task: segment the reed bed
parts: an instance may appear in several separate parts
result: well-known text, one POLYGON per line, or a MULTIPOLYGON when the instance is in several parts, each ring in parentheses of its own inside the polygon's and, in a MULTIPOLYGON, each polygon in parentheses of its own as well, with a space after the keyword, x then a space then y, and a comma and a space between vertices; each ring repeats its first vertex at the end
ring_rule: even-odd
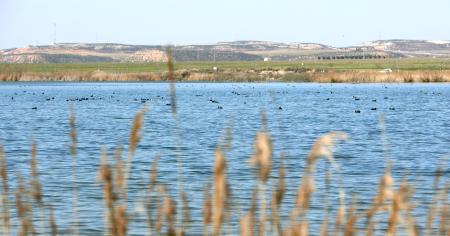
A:
POLYGON ((311 81, 325 83, 423 83, 450 82, 450 71, 403 71, 391 72, 369 71, 346 71, 342 72, 332 72, 314 73, 311 77, 311 81))
MULTIPOLYGON (((340 132, 331 132, 318 137, 312 145, 310 152, 304 159, 305 163, 295 196, 295 204, 288 209, 280 207, 288 191, 285 182, 286 169, 283 163, 283 157, 274 157, 273 152, 273 142, 267 127, 267 117, 262 114, 262 128, 256 133, 253 147, 254 153, 248 160, 248 164, 252 166, 257 174, 251 202, 248 206, 236 204, 232 186, 227 177, 228 160, 227 152, 232 147, 226 144, 233 138, 228 131, 225 144, 218 144, 214 154, 214 163, 209 182, 204 189, 202 216, 203 235, 229 235, 235 232, 241 235, 362 235, 450 235, 450 228, 448 224, 450 216, 449 193, 450 182, 442 177, 446 170, 443 164, 438 167, 435 174, 432 201, 428 203, 414 202, 414 184, 409 183, 406 177, 399 182, 391 176, 391 166, 388 162, 384 173, 380 178, 378 186, 373 186, 374 194, 371 204, 363 207, 363 212, 357 204, 357 195, 352 196, 351 204, 344 201, 347 191, 342 185, 342 179, 332 176, 333 168, 327 174, 322 202, 323 213, 320 230, 312 230, 309 216, 312 201, 317 195, 316 185, 317 163, 322 160, 337 166, 332 150, 338 143, 347 139, 347 134, 340 132), (418 204, 427 205, 428 209, 426 222, 414 217, 412 211, 418 204), (328 196, 331 181, 338 183, 339 199, 330 200, 328 196), (280 162, 278 171, 273 170, 275 161, 280 162), (232 217, 238 217, 239 224, 232 224, 232 217), (381 222, 387 222, 385 227, 375 227, 381 222), (336 212, 329 211, 331 205, 336 206, 336 212)), ((104 216, 103 231, 105 235, 121 236, 129 234, 131 224, 135 219, 136 212, 128 207, 130 203, 141 203, 148 227, 137 230, 144 235, 190 235, 190 225, 195 224, 190 216, 190 198, 184 191, 182 159, 177 156, 178 182, 176 191, 169 191, 168 186, 159 180, 159 157, 154 158, 145 190, 145 199, 133 199, 128 196, 128 182, 134 155, 141 139, 145 115, 148 110, 146 107, 137 112, 131 125, 127 155, 123 155, 121 145, 117 147, 113 158, 109 157, 106 149, 102 151, 98 173, 98 183, 102 188, 104 216)), ((72 111, 69 120, 69 128, 68 135, 70 139, 69 152, 72 157, 72 200, 73 219, 71 225, 57 225, 54 214, 58 209, 51 206, 43 196, 37 153, 38 142, 33 141, 30 150, 30 173, 28 179, 21 177, 18 170, 10 170, 8 166, 3 148, 0 143, 1 213, 1 230, 4 236, 15 232, 19 235, 51 235, 66 234, 77 235, 82 234, 83 229, 79 229, 77 203, 77 148, 78 144, 75 115, 72 111), (17 173, 15 189, 11 189, 9 173, 17 173)), ((173 68, 169 59, 169 72, 172 113, 176 122, 180 122, 177 115, 173 68)), ((181 140, 176 144, 179 148, 181 140)))
POLYGON ((0 72, 0 81, 7 82, 36 82, 41 81, 62 82, 137 82, 135 81, 146 82, 168 81, 172 80, 187 82, 291 82, 306 82, 329 83, 431 83, 450 82, 450 70, 424 70, 402 71, 386 72, 371 70, 347 70, 343 71, 337 70, 310 70, 278 69, 269 68, 265 70, 236 69, 218 70, 219 71, 194 69, 188 70, 180 70, 160 72, 142 72, 136 73, 99 71, 85 72, 0 72))

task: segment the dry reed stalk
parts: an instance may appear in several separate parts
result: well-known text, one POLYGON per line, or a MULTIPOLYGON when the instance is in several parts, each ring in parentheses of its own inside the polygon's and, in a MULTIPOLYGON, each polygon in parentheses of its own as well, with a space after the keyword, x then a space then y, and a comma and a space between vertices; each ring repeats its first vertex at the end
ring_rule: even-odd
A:
POLYGON ((435 172, 435 175, 433 183, 433 194, 432 199, 430 203, 427 219, 425 230, 425 235, 431 235, 432 233, 432 227, 436 213, 437 209, 438 198, 439 186, 440 179, 443 175, 444 171, 444 168, 442 163, 440 163, 437 168, 435 172))
POLYGON ((211 195, 209 191, 209 187, 205 188, 203 198, 203 206, 202 210, 203 218, 203 234, 206 235, 204 236, 209 235, 210 230, 209 229, 209 225, 211 224, 212 214, 212 200, 211 195))
POLYGON ((328 216, 327 216, 323 218, 322 223, 320 228, 320 232, 319 235, 322 236, 328 236, 328 227, 329 221, 328 216))
POLYGON ((443 199, 447 199, 445 200, 444 200, 442 208, 440 210, 440 219, 439 234, 442 235, 447 235, 448 229, 448 225, 447 225, 450 220, 450 205, 448 201, 448 196, 447 196, 443 199))
POLYGON ((396 192, 393 197, 392 204, 392 208, 390 211, 390 213, 388 219, 388 225, 386 233, 386 235, 391 236, 395 235, 396 229, 396 225, 398 224, 400 209, 401 205, 400 207, 401 202, 400 197, 396 192))
POLYGON ((425 235, 446 235, 445 233, 450 234, 450 232, 446 232, 448 221, 449 216, 448 210, 449 206, 448 199, 448 194, 450 187, 450 182, 447 182, 447 185, 441 189, 436 189, 436 191, 432 198, 432 200, 427 220, 427 226, 430 225, 430 228, 425 228, 425 235), (439 223, 439 227, 433 228, 433 223, 439 223), (438 219, 434 219, 438 217, 438 219), (440 216, 437 215, 440 214, 440 216))
POLYGON ((99 170, 99 178, 103 183, 103 197, 105 205, 105 230, 106 228, 105 235, 107 231, 110 232, 106 235, 116 235, 117 230, 116 229, 117 225, 115 223, 115 202, 117 201, 117 197, 114 191, 113 174, 111 168, 107 162, 107 154, 105 149, 102 152, 101 162, 99 170))
POLYGON ((392 186, 394 181, 390 174, 391 170, 390 163, 386 167, 384 175, 380 177, 380 181, 378 189, 378 194, 373 198, 373 203, 369 209, 366 213, 366 235, 373 235, 373 227, 372 220, 375 214, 385 209, 385 202, 392 199, 393 195, 392 186))
POLYGON ((249 211, 247 214, 240 219, 240 236, 251 236, 255 235, 253 229, 253 220, 252 215, 249 211))
POLYGON ((379 116, 379 127, 381 131, 380 137, 382 142, 383 154, 384 159, 385 163, 387 163, 389 162, 388 155, 388 142, 386 132, 386 125, 384 113, 379 116))
POLYGON ((272 160, 272 142, 268 134, 264 132, 257 133, 256 139, 254 145, 255 152, 253 156, 249 159, 249 163, 258 167, 260 180, 264 183, 266 182, 271 170, 272 160))
POLYGON ((53 210, 51 206, 49 206, 49 223, 50 231, 52 236, 56 236, 58 233, 57 225, 55 221, 54 214, 53 210))
POLYGON ((317 139, 313 145, 311 150, 307 157, 306 170, 305 170, 308 175, 314 172, 315 165, 318 159, 322 157, 327 159, 331 164, 335 164, 332 151, 337 141, 345 140, 349 138, 346 133, 340 132, 330 132, 317 139))
POLYGON ((176 210, 176 204, 174 200, 169 195, 165 186, 161 185, 160 187, 159 185, 159 192, 162 197, 162 205, 158 206, 157 222, 157 226, 156 227, 159 233, 163 225, 164 220, 167 224, 167 230, 166 235, 176 235, 177 231, 176 233, 175 222, 177 213, 176 210))
POLYGON ((191 220, 190 214, 189 203, 188 199, 185 192, 181 192, 182 206, 182 224, 181 233, 183 236, 188 228, 189 228, 191 220))
POLYGON ((70 126, 70 131, 69 136, 71 141, 70 144, 70 153, 73 158, 76 158, 77 150, 77 134, 75 122, 75 115, 73 109, 70 114, 69 122, 70 126))
POLYGON ((405 175, 400 185, 398 192, 401 192, 402 194, 401 202, 404 215, 403 219, 400 218, 400 223, 402 223, 403 224, 408 235, 413 236, 415 236, 419 234, 415 220, 414 215, 413 217, 412 210, 413 210, 415 206, 413 200, 412 202, 412 197, 414 193, 414 189, 412 185, 410 185, 407 179, 407 175, 405 175))
POLYGON ((303 175, 302 182, 297 192, 296 205, 291 215, 291 219, 295 219, 298 215, 299 216, 303 217, 306 213, 309 207, 309 203, 313 193, 315 190, 314 178, 313 175, 315 171, 315 165, 318 159, 323 157, 323 158, 327 159, 330 163, 335 165, 332 150, 337 141, 347 139, 347 135, 342 132, 331 132, 322 136, 316 140, 311 149, 306 161, 305 169, 303 175))
POLYGON ((226 161, 224 156, 218 147, 215 152, 214 177, 214 184, 213 188, 214 188, 212 199, 212 217, 213 231, 214 235, 219 235, 221 230, 221 226, 224 220, 224 216, 226 209, 226 203, 228 195, 228 192, 226 178, 226 161))
POLYGON ((76 174, 77 166, 77 158, 76 160, 77 152, 77 133, 75 121, 75 115, 73 110, 72 108, 70 115, 69 121, 70 129, 69 135, 70 139, 70 154, 72 158, 71 175, 72 173, 72 211, 73 209, 72 216, 72 223, 74 228, 74 232, 72 232, 76 235, 79 235, 78 216, 78 197, 77 176, 77 172, 76 174))
POLYGON ((410 204, 409 207, 406 208, 406 227, 408 235, 412 236, 416 236, 420 234, 419 233, 416 222, 415 218, 412 216, 413 204, 410 204))
MULTIPOLYGON (((157 233, 160 234, 161 230, 163 226, 163 208, 161 202, 161 194, 159 194, 155 197, 157 198, 156 201, 157 205, 156 206, 157 209, 156 216, 155 228, 157 233)), ((165 192, 161 190, 160 190, 157 192, 165 192)), ((159 189, 163 188, 163 186, 160 186, 159 189)))
POLYGON ((257 187, 253 190, 252 195, 250 208, 248 211, 243 217, 241 217, 239 224, 240 224, 239 228, 241 236, 253 236, 255 231, 256 222, 256 218, 255 216, 257 209, 257 203, 258 189, 257 187))
POLYGON ((288 228, 287 228, 283 234, 283 235, 292 236, 308 236, 309 234, 309 225, 307 221, 302 221, 299 223, 295 223, 297 224, 292 225, 288 228))
POLYGON ((327 236, 328 234, 329 214, 328 203, 329 191, 331 179, 331 173, 329 170, 326 175, 325 182, 325 192, 323 198, 323 207, 324 211, 323 215, 323 219, 320 230, 320 236, 327 236))
POLYGON ((171 109, 173 116, 177 116, 176 96, 175 85, 174 68, 173 59, 172 50, 169 46, 169 48, 167 48, 166 52, 168 60, 167 62, 168 68, 168 78, 170 86, 169 90, 171 102, 171 109))
POLYGON ((37 168, 37 161, 36 156, 37 150, 37 146, 35 141, 32 142, 31 153, 31 158, 30 162, 31 170, 31 178, 32 176, 31 184, 32 190, 31 195, 34 200, 40 205, 42 206, 43 202, 42 198, 41 185, 39 180, 39 176, 37 168))
MULTIPOLYGON (((31 174, 30 172, 31 180, 30 184, 31 186, 31 197, 38 205, 38 206, 41 210, 42 215, 42 219, 46 219, 46 215, 44 211, 44 207, 45 207, 42 194, 41 185, 39 177, 39 172, 37 166, 37 145, 35 141, 33 140, 32 142, 30 154, 30 166, 31 174)), ((55 227, 56 229, 56 224, 54 221, 53 217, 53 213, 51 209, 49 209, 50 213, 51 213, 49 221, 52 232, 55 227)), ((32 216, 30 220, 33 220, 32 216)), ((45 226, 41 227, 45 229, 45 226)), ((30 210, 30 214, 31 216, 31 212, 30 210)), ((43 220, 42 223, 44 223, 43 220)))
POLYGON ((161 188, 163 189, 161 191, 164 197, 163 199, 162 210, 162 214, 167 224, 167 231, 166 235, 168 235, 172 236, 176 235, 176 231, 175 224, 177 212, 176 211, 176 204, 174 200, 170 197, 165 188, 161 188))
MULTIPOLYGON (((30 166, 31 174, 30 172, 31 180, 30 184, 31 186, 31 195, 32 199, 36 202, 39 208, 42 215, 42 220, 43 220, 47 217, 46 216, 44 210, 44 205, 42 193, 40 180, 39 177, 39 172, 37 166, 37 145, 35 141, 33 139, 30 154, 30 166)), ((44 225, 44 221, 40 222, 44 225)), ((40 221, 41 220, 37 219, 36 221, 40 221)), ((46 226, 42 226, 43 229, 46 226)))
POLYGON ((132 128, 130 134, 128 152, 127 159, 125 165, 124 173, 123 178, 123 183, 120 184, 124 187, 122 187, 122 193, 123 197, 122 201, 126 202, 127 196, 126 191, 127 193, 127 184, 129 176, 129 174, 131 170, 131 165, 132 157, 133 157, 136 150, 137 145, 139 142, 141 138, 141 131, 143 124, 144 116, 148 109, 145 107, 136 113, 132 124, 132 128))
POLYGON ((157 182, 158 170, 158 165, 160 157, 158 155, 154 160, 152 164, 150 177, 149 184, 149 191, 153 191, 153 190, 156 186, 157 182))
POLYGON ((17 215, 19 219, 20 223, 20 227, 18 233, 18 235, 23 236, 31 234, 35 235, 36 233, 34 229, 33 222, 32 212, 32 208, 31 204, 27 203, 27 192, 22 178, 19 174, 17 177, 17 187, 15 195, 16 197, 16 205, 17 215))
MULTIPOLYGON (((126 235, 128 230, 128 222, 126 210, 126 201, 123 200, 126 198, 126 193, 125 193, 123 184, 124 184, 123 166, 122 155, 122 150, 121 146, 117 146, 114 154, 114 158, 116 161, 115 174, 116 178, 112 178, 113 190, 119 193, 122 193, 122 204, 117 207, 117 204, 113 205, 113 214, 114 214, 113 218, 115 226, 114 228, 114 234, 119 236, 126 235)), ((115 172, 111 167, 111 173, 115 172)))
POLYGON ((123 236, 127 235, 128 227, 128 223, 126 209, 126 203, 124 202, 119 206, 115 207, 114 212, 114 224, 115 234, 113 234, 119 236, 123 236))
POLYGON ((285 190, 285 168, 283 162, 283 157, 281 157, 281 161, 278 173, 279 173, 278 182, 275 192, 272 194, 271 203, 271 219, 272 225, 276 228, 278 235, 282 235, 283 230, 282 227, 280 220, 279 211, 280 206, 284 196, 285 190))
MULTIPOLYGON (((400 218, 400 214, 402 210, 410 208, 409 207, 409 200, 411 191, 409 186, 406 180, 406 178, 405 177, 396 193, 395 191, 393 194, 391 205, 390 213, 388 219, 388 226, 385 234, 390 236, 395 235, 396 231, 396 225, 400 223, 401 222, 400 218)), ((405 225, 408 229, 408 224, 409 223, 405 222, 405 225)))
POLYGON ((335 220, 335 224, 333 234, 335 236, 337 236, 345 220, 345 209, 346 211, 345 204, 345 193, 343 189, 341 188, 339 192, 339 207, 336 213, 335 220))
POLYGON ((2 231, 5 235, 9 235, 10 229, 10 220, 9 207, 9 203, 8 199, 9 195, 8 170, 6 159, 3 148, 3 147, 0 143, 0 174, 2 186, 2 191, 1 195, 2 201, 2 231))
POLYGON ((146 207, 147 221, 150 229, 153 229, 155 225, 154 226, 153 216, 154 198, 154 194, 153 194, 156 187, 158 174, 158 168, 159 156, 158 156, 153 160, 149 177, 149 182, 147 190, 148 200, 143 203, 147 206, 146 207))
POLYGON ((230 124, 227 128, 225 132, 225 141, 223 147, 225 151, 225 152, 231 150, 232 146, 232 139, 233 141, 232 134, 233 126, 233 122, 230 122, 230 124))
POLYGON ((119 144, 115 149, 114 158, 116 162, 115 173, 115 178, 114 182, 115 186, 117 192, 121 192, 122 194, 122 198, 126 197, 124 195, 123 187, 124 183, 124 172, 123 167, 122 152, 122 148, 119 144))
MULTIPOLYGON (((178 177, 178 192, 180 193, 184 192, 183 188, 184 183, 183 168, 183 163, 181 157, 181 149, 180 151, 181 143, 181 138, 179 125, 179 121, 177 113, 176 95, 176 91, 174 71, 174 67, 172 50, 169 46, 166 50, 167 59, 168 73, 169 87, 171 111, 173 117, 175 121, 176 141, 176 154, 175 152, 176 157, 178 177)), ((177 222, 182 225, 182 219, 180 214, 177 222)), ((179 194, 179 199, 181 203, 183 200, 181 194, 179 194)), ((179 213, 183 209, 178 209, 179 213)), ((182 205, 177 205, 180 207, 182 205)))
POLYGON ((347 218, 344 228, 344 235, 347 236, 352 236, 356 234, 357 234, 357 230, 355 227, 358 217, 356 214, 356 208, 357 210, 356 201, 356 197, 354 194, 352 197, 352 202, 350 206, 348 211, 347 218))
POLYGON ((261 205, 259 235, 265 235, 266 211, 266 199, 265 195, 266 195, 265 189, 267 180, 271 170, 272 160, 272 143, 270 137, 264 132, 259 132, 256 137, 255 143, 254 145, 255 151, 254 155, 250 158, 249 162, 255 166, 259 169, 259 175, 260 183, 259 181, 261 192, 261 197, 260 201, 261 205))
POLYGON ((152 209, 153 207, 153 200, 152 195, 149 195, 148 199, 145 203, 144 201, 145 207, 145 211, 147 218, 147 223, 150 231, 154 228, 153 213, 152 209))

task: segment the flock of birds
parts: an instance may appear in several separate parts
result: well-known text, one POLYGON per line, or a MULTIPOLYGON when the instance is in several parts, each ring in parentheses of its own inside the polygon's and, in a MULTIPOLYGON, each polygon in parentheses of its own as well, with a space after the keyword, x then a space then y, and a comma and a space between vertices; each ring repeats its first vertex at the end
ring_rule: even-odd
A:
MULTIPOLYGON (((358 101, 362 99, 356 96, 353 96, 353 99, 356 101, 358 101)), ((371 107, 370 110, 375 111, 377 110, 377 107, 371 107)), ((353 111, 356 113, 361 113, 361 110, 357 109, 353 111)), ((389 107, 389 110, 394 111, 395 109, 395 107, 389 107)), ((377 100, 376 99, 372 99, 372 102, 377 102, 377 100)), ((385 100, 389 99, 388 97, 384 97, 385 100)))
MULTIPOLYGON (((102 100, 106 98, 102 97, 96 97, 92 94, 89 96, 84 96, 72 98, 67 98, 65 102, 80 102, 92 100, 102 100)), ((223 109, 223 107, 218 100, 211 98, 207 100, 213 104, 217 105, 217 109, 223 109)), ((134 98, 133 101, 137 102, 146 103, 154 99, 150 98, 134 98)), ((45 101, 51 101, 55 100, 55 96, 45 97, 45 101)), ((45 92, 38 93, 36 92, 30 92, 30 94, 35 95, 45 95, 45 92)), ((15 100, 15 97, 19 96, 19 93, 15 92, 13 97, 12 95, 10 100, 15 100)), ((362 99, 357 96, 352 96, 354 101, 359 101, 362 99)), ((239 96, 242 94, 234 90, 230 93, 239 96)), ((376 106, 372 106, 370 109, 372 112, 378 110, 376 106)), ((395 112, 396 108, 391 106, 387 108, 390 110, 395 112)), ((164 96, 158 95, 155 98, 164 100, 164 96)), ((431 92, 431 94, 436 95, 443 95, 439 92, 431 92)), ((361 109, 356 109, 353 113, 361 113, 361 109)), ((283 106, 279 106, 275 108, 278 110, 283 110, 283 106)), ((424 94, 428 94, 429 92, 420 90, 420 92, 424 94)), ((115 92, 113 92, 113 95, 109 96, 109 98, 114 99, 115 92)), ((38 109, 37 105, 30 108, 36 110, 38 109)), ((370 100, 374 103, 378 101, 375 99, 370 100)), ((171 103, 166 103, 165 106, 171 106, 171 103)), ((199 97, 204 95, 198 94, 194 96, 199 97)), ((328 97, 325 100, 329 101, 332 98, 328 97)), ((27 91, 23 89, 22 93, 27 93, 27 91)), ((384 97, 384 100, 390 99, 388 97, 384 97)), ((115 100, 118 102, 121 100, 117 99, 115 100)), ((318 90, 316 93, 320 93, 318 90)), ((248 95, 244 96, 248 98, 248 95)), ((244 104, 248 104, 245 101, 244 104)), ((333 94, 332 90, 330 93, 333 94)))
MULTIPOLYGON (((89 96, 85 96, 73 98, 68 98, 67 97, 66 102, 79 102, 93 100, 102 100, 105 98, 101 97, 96 97, 92 94, 89 96)), ((136 102, 139 101, 142 103, 146 103, 152 100, 151 98, 135 98, 132 100, 136 102)), ((223 109, 223 106, 219 105, 220 103, 218 100, 211 98, 208 101, 214 104, 217 104, 217 109, 223 109)), ((54 96, 50 97, 46 97, 45 100, 47 101, 51 101, 56 100, 54 96)), ((358 101, 362 99, 356 96, 352 96, 354 101, 358 101)), ((242 95, 236 91, 232 91, 231 93, 235 95, 242 95)), ((30 108, 33 110, 38 110, 37 106, 34 106, 30 108)), ((159 95, 157 95, 158 100, 159 99, 164 99, 164 97, 159 95)), ((361 113, 361 110, 357 109, 358 110, 354 110, 355 113, 361 113)), ((283 110, 282 106, 278 106, 277 109, 279 110, 283 110)), ((373 107, 369 110, 377 110, 377 107, 373 107)), ((389 107, 389 110, 395 110, 395 107, 389 107)), ((197 94, 194 96, 199 97, 204 95, 197 94)), ((15 100, 15 96, 11 96, 11 100, 15 100)), ((167 103, 164 105, 168 106, 171 106, 171 103, 167 103)), ((377 100, 373 98, 372 102, 377 102, 377 100)), ((32 92, 31 95, 36 95, 36 92, 32 92)), ((19 95, 17 92, 13 94, 17 96, 19 95)), ((41 95, 45 95, 45 92, 41 92, 41 95)), ((27 93, 26 89, 25 91, 24 89, 23 93, 27 93)), ((110 98, 114 98, 113 94, 112 96, 111 94, 110 98)), ((326 98, 327 102, 331 98, 326 98)), ((388 99, 388 97, 384 97, 384 99, 388 99)), ((115 100, 118 102, 121 100, 115 100)), ((245 101, 244 104, 248 104, 245 101)), ((319 93, 321 92, 317 92, 315 93, 319 93)), ((115 94, 115 92, 112 93, 115 94)), ((333 92, 330 93, 333 94, 333 92)))

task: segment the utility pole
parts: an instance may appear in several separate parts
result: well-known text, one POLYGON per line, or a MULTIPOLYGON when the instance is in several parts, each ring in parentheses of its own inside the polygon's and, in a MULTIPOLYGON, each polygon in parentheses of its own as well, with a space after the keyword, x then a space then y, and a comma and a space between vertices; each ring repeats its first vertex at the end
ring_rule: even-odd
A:
POLYGON ((56 23, 54 23, 53 26, 53 44, 55 47, 56 43, 56 23))

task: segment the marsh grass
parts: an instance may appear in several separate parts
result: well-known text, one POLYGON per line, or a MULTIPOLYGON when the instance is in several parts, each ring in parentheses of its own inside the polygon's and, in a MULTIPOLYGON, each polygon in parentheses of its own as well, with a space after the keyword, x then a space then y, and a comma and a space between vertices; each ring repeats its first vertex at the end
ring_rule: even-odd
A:
POLYGON ((291 82, 340 83, 435 83, 450 82, 450 70, 436 71, 425 70, 403 71, 397 71, 389 73, 384 73, 372 70, 347 70, 343 71, 337 70, 297 72, 271 68, 270 70, 264 71, 247 70, 243 69, 237 70, 223 70, 216 72, 205 70, 180 70, 171 72, 160 72, 120 73, 103 71, 83 72, 72 71, 66 72, 4 72, 0 71, 0 81, 7 82, 33 82, 40 81, 63 82, 154 82, 162 81, 203 82, 291 82))
MULTIPOLYGON (((121 81, 125 82, 138 81, 193 81, 216 82, 246 82, 269 81, 333 83, 405 83, 420 82, 450 82, 450 60, 445 58, 437 59, 418 58, 412 59, 361 60, 309 61, 273 61, 269 62, 251 61, 198 62, 181 62, 173 63, 173 58, 169 64, 173 64, 169 69, 166 63, 149 63, 145 64, 133 63, 89 63, 79 64, 75 63, 69 64, 0 64, 0 81, 67 81, 71 82, 82 81, 121 81), (383 69, 389 69, 393 72, 384 73, 383 69)), ((172 53, 168 49, 167 54, 172 53)))
MULTIPOLYGON (((384 173, 380 178, 378 186, 373 186, 374 194, 372 203, 362 207, 363 211, 358 211, 357 196, 353 194, 351 203, 347 204, 341 177, 334 177, 338 166, 333 157, 333 149, 340 141, 344 141, 349 137, 343 132, 330 132, 317 138, 305 160, 304 169, 295 196, 295 204, 288 209, 280 207, 287 193, 285 181, 286 171, 282 156, 278 158, 278 171, 272 174, 274 166, 273 143, 267 128, 267 117, 262 114, 262 129, 255 134, 254 153, 247 162, 255 169, 255 184, 250 204, 233 207, 233 200, 240 197, 231 195, 234 186, 228 182, 227 174, 228 162, 226 155, 231 146, 225 144, 233 138, 228 130, 224 146, 218 145, 215 151, 212 175, 204 189, 201 223, 204 235, 227 235, 237 231, 241 235, 357 235, 361 234, 370 235, 449 235, 449 181, 441 178, 446 171, 444 165, 440 165, 435 174, 432 202, 426 203, 429 209, 426 222, 422 222, 414 217, 412 210, 418 204, 426 204, 413 201, 414 187, 405 177, 395 189, 395 181, 391 174, 391 164, 388 162, 384 173), (309 216, 312 200, 316 195, 316 164, 323 159, 331 163, 325 179, 325 188, 322 201, 322 222, 318 232, 311 230, 309 216), (339 187, 339 199, 329 200, 331 182, 336 182, 339 187), (381 229, 375 226, 380 221, 386 221, 386 227, 381 229), (238 217, 239 225, 231 224, 233 215, 238 217), (334 216, 330 213, 329 206, 337 208, 334 216)), ((125 160, 122 156, 122 146, 117 147, 113 158, 108 157, 106 148, 102 151, 98 173, 98 182, 102 187, 104 230, 104 235, 122 236, 128 234, 136 212, 128 208, 126 204, 142 202, 148 227, 139 229, 142 234, 155 235, 190 235, 189 226, 194 223, 190 216, 189 200, 184 190, 183 181, 178 182, 176 198, 164 183, 158 180, 158 163, 164 160, 157 157, 153 160, 145 190, 145 199, 132 199, 127 197, 128 180, 132 172, 132 160, 141 138, 145 115, 147 107, 137 112, 131 125, 128 150, 125 160)), ((33 141, 31 146, 29 182, 25 180, 18 174, 16 178, 15 205, 11 206, 8 201, 12 196, 9 188, 8 167, 3 149, 0 144, 0 173, 1 181, 2 233, 7 236, 13 231, 21 235, 59 235, 58 228, 54 215, 54 208, 49 205, 43 195, 38 166, 37 151, 37 142, 33 141), (15 212, 18 224, 13 224, 17 229, 12 230, 10 212, 15 212)), ((69 119, 70 152, 73 160, 76 160, 77 135, 74 112, 69 119)), ((175 84, 169 88, 173 98, 172 112, 177 123, 175 100, 175 84)), ((178 166, 178 180, 183 175, 181 160, 177 156, 178 166)), ((72 209, 76 220, 76 192, 74 192, 72 209)), ((77 163, 73 161, 73 181, 76 182, 77 163)), ((78 234, 78 229, 73 229, 72 234, 78 234)))

